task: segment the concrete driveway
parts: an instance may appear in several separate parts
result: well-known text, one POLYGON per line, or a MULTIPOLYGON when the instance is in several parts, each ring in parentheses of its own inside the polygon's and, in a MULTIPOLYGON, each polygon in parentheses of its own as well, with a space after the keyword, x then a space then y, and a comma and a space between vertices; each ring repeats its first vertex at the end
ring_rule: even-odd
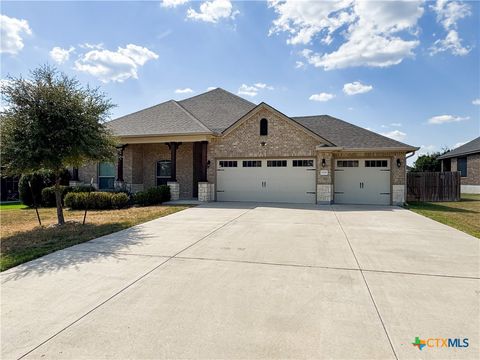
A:
POLYGON ((1 338, 2 358, 96 358, 230 358, 243 359, 304 358, 347 359, 478 358, 480 333, 479 297, 480 293, 479 240, 456 230, 400 208, 363 206, 312 206, 215 203, 193 208, 162 218, 52 254, 1 273, 1 338), (421 351, 412 345, 415 338, 469 338, 469 348, 425 348, 421 351))

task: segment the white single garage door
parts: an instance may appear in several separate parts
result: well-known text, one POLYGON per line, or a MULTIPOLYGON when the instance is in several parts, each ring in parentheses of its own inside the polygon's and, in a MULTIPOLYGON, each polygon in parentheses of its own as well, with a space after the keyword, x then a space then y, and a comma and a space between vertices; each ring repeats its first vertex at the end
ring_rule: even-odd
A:
POLYGON ((217 201, 244 201, 265 202, 316 203, 316 181, 315 160, 306 158, 284 159, 230 159, 217 161, 217 201))
POLYGON ((334 189, 334 203, 347 204, 367 204, 390 205, 390 161, 387 159, 349 159, 345 160, 335 160, 334 189))

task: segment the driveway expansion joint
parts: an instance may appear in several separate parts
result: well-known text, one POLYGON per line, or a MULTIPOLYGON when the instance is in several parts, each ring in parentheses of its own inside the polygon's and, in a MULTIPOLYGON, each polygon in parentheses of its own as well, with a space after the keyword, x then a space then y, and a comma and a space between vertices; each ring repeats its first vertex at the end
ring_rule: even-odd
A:
POLYGON ((72 322, 61 329, 42 342, 25 353, 18 358, 19 360, 23 358, 39 348, 87 316, 92 313, 96 310, 104 305, 111 300, 119 295, 132 286, 137 283, 150 274, 184 251, 197 244, 211 235, 222 228, 233 222, 245 214, 254 209, 248 209, 239 215, 217 227, 210 232, 193 243, 189 245, 175 254, 167 258, 162 262, 133 281, 121 289, 116 292, 105 300, 88 311, 77 319, 72 322))
POLYGON ((356 255, 346 233, 337 215, 334 207, 332 207, 333 213, 338 223, 338 224, 342 231, 349 246, 353 256, 356 262, 361 275, 363 279, 370 297, 382 326, 391 348, 394 356, 398 360, 398 356, 397 355, 391 339, 386 328, 386 326, 382 318, 367 281, 356 255))

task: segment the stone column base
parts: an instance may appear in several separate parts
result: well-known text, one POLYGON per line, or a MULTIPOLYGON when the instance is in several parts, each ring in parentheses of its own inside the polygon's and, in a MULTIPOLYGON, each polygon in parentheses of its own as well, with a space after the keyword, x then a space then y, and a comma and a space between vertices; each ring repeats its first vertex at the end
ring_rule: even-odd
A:
POLYGON ((117 189, 122 189, 122 190, 126 188, 126 183, 123 181, 121 181, 115 180, 114 184, 114 188, 117 189))
POLYGON ((169 186, 170 190, 171 199, 172 201, 177 200, 179 200, 180 191, 180 187, 178 182, 167 182, 167 186, 169 186))
POLYGON ((404 204, 405 202, 405 185, 393 185, 392 190, 393 190, 392 197, 392 204, 395 205, 400 206, 404 204))
POLYGON ((213 183, 203 182, 199 182, 198 185, 198 200, 203 202, 207 202, 214 201, 215 190, 215 186, 213 183))
POLYGON ((317 184, 317 204, 326 205, 332 204, 333 202, 333 185, 331 184, 317 184))

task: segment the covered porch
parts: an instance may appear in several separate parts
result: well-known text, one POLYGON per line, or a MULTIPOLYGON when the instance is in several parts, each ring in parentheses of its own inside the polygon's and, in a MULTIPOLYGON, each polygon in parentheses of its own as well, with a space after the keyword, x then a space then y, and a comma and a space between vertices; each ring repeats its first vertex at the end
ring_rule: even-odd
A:
POLYGON ((213 201, 213 184, 207 184, 207 170, 210 164, 207 159, 208 139, 204 138, 196 139, 150 139, 136 138, 132 139, 122 138, 121 143, 117 148, 117 160, 113 163, 106 163, 92 164, 80 169, 74 169, 72 175, 73 182, 88 184, 93 177, 95 187, 101 190, 125 189, 133 193, 146 190, 155 186, 166 185, 170 187, 172 200, 185 199, 198 199, 202 201, 213 201))

